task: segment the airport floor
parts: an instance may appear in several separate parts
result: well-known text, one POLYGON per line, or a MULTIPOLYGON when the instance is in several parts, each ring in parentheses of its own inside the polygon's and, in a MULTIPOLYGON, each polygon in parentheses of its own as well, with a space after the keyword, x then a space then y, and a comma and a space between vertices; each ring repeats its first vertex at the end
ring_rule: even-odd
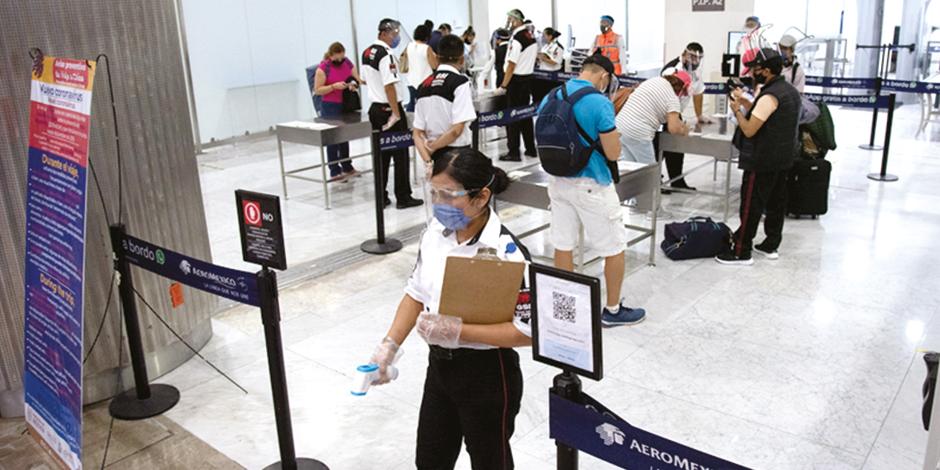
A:
MULTIPOLYGON (((919 114, 915 106, 904 106, 895 117, 889 171, 901 178, 895 183, 870 182, 864 175, 877 169, 882 154, 858 149, 868 138, 870 111, 833 109, 840 148, 828 155, 833 164, 828 214, 817 219, 787 220, 779 261, 758 258, 751 267, 724 267, 709 259, 674 262, 657 253, 655 268, 644 265, 649 246, 645 241, 630 248, 624 290, 627 305, 646 307, 649 318, 639 325, 604 330, 605 378, 599 382, 584 379, 585 391, 636 426, 754 469, 821 469, 920 470, 927 436, 920 423, 921 387, 925 374, 922 350, 940 349, 940 280, 935 240, 940 239, 940 126, 931 126, 925 135, 915 136, 919 114)), ((359 243, 373 234, 372 179, 369 174, 352 182, 334 184, 334 208, 326 212, 318 185, 290 180, 291 198, 285 202, 290 283, 280 291, 282 326, 297 455, 321 459, 333 469, 413 469, 415 433, 428 348, 415 334, 405 343, 399 379, 360 398, 348 394, 355 367, 366 360, 387 329, 417 254, 413 241, 398 253, 382 257, 355 255, 359 243)), ((260 315, 255 308, 226 308, 213 319, 214 336, 201 353, 249 391, 245 394, 196 358, 156 381, 180 387, 182 400, 165 418, 240 466, 259 469, 279 459, 260 315)), ((239 187, 280 194, 280 179, 274 138, 211 150, 199 159, 215 263, 241 268, 232 191, 239 187)), ((555 446, 548 436, 548 389, 557 369, 532 361, 530 350, 521 350, 526 389, 512 442, 516 469, 554 469, 555 446)), ((675 194, 664 196, 661 224, 693 215, 721 216, 719 200, 675 194)), ((388 230, 410 241, 427 214, 420 208, 406 211, 386 210, 388 230)), ((547 215, 511 206, 503 212, 509 229, 521 231, 538 225, 547 215)), ((288 162, 300 165, 318 157, 317 149, 288 146, 288 162)), ((522 241, 538 254, 550 255, 551 247, 541 234, 522 241)), ((715 188, 710 167, 690 178, 692 186, 715 188)), ((614 468, 582 453, 582 469, 614 468)), ((602 266, 593 263, 584 271, 598 276, 602 266)), ((457 468, 470 469, 465 451, 457 468)), ((631 214, 631 221, 644 222, 645 214, 631 214)), ((689 165, 708 160, 689 156, 689 165)))
MULTIPOLYGON (((829 155, 833 165, 829 213, 819 219, 787 220, 780 261, 758 259, 752 267, 726 267, 709 260, 671 262, 658 252, 656 267, 645 267, 646 242, 632 247, 624 290, 627 303, 648 308, 648 320, 634 327, 604 330, 605 379, 597 384, 585 379, 585 390, 635 425, 749 467, 767 469, 919 469, 927 435, 919 424, 920 387, 925 373, 920 349, 940 348, 940 283, 934 269, 939 259, 932 242, 940 235, 940 163, 937 127, 916 138, 917 109, 908 105, 897 112, 891 146, 890 171, 901 177, 897 183, 876 183, 864 176, 878 167, 881 154, 858 149, 867 140, 870 111, 834 110, 840 148, 829 155)), ((411 243, 402 252, 349 265, 284 290, 281 296, 295 435, 299 455, 321 458, 335 468, 413 468, 415 429, 428 348, 415 336, 406 341, 400 379, 359 398, 347 394, 353 369, 367 357, 388 326, 417 252, 411 243)), ((196 359, 162 379, 183 388, 183 401, 167 416, 243 466, 254 469, 276 460, 276 444, 260 322, 256 310, 238 307, 216 317, 215 336, 204 353, 250 391, 246 396, 196 359)), ((291 180, 286 210, 304 221, 290 226, 288 256, 302 264, 337 249, 354 248, 373 231, 370 174, 355 182, 336 184, 333 210, 323 211, 319 186, 291 180)), ((524 350, 525 394, 512 445, 518 469, 552 468, 554 445, 548 438, 547 390, 557 370, 532 361, 528 350, 524 350)), ((280 192, 272 141, 258 141, 255 153, 233 175, 250 175, 272 192, 280 192)), ((720 213, 720 201, 705 197, 670 195, 662 199, 666 219, 720 213)), ((231 204, 231 179, 207 170, 202 177, 207 204, 231 204), (213 193, 228 185, 224 198, 213 193)), ((426 217, 422 209, 387 211, 390 232, 402 230, 426 217)), ((534 227, 545 215, 510 207, 507 225, 516 231, 534 227)), ((714 187, 710 167, 691 177, 693 186, 714 187)), ((524 240, 536 253, 550 254, 548 243, 539 235, 524 240)), ((290 147, 289 162, 317 156, 316 150, 290 147)), ((212 233, 214 251, 225 236, 236 247, 235 230, 212 233)), ((606 464, 585 456, 581 468, 607 468, 606 464)), ((237 249, 214 256, 237 259, 237 249)), ((588 273, 600 274, 600 264, 588 266, 588 273)), ((458 468, 470 468, 464 454, 458 468)), ((690 156, 689 165, 708 160, 690 156)))

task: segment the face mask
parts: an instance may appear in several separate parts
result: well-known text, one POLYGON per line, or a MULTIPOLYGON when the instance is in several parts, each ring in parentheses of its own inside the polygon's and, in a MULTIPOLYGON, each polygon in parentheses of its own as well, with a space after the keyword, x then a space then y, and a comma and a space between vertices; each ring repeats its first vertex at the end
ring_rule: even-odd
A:
POLYGON ((345 59, 343 59, 337 60, 335 59, 331 61, 334 66, 341 66, 345 61, 345 59))
POLYGON ((512 30, 513 28, 512 21, 508 19, 505 25, 505 29, 512 30))
POLYGON ((437 203, 433 205, 433 212, 436 219, 446 228, 453 231, 461 230, 467 227, 472 219, 466 215, 462 209, 446 204, 437 203))
POLYGON ((685 70, 690 71, 694 71, 698 69, 700 64, 695 62, 689 61, 683 61, 682 63, 684 71, 685 70))
POLYGON ((755 74, 754 77, 755 82, 759 84, 765 84, 767 80, 767 77, 763 74, 755 74))
POLYGON ((391 44, 390 45, 391 48, 397 48, 401 41, 401 37, 400 35, 394 37, 391 44))
POLYGON ((609 31, 610 29, 610 27, 605 25, 601 25, 600 27, 600 31, 603 33, 605 33, 609 31))
POLYGON ((464 41, 466 45, 471 45, 473 41, 470 39, 465 39, 464 41))

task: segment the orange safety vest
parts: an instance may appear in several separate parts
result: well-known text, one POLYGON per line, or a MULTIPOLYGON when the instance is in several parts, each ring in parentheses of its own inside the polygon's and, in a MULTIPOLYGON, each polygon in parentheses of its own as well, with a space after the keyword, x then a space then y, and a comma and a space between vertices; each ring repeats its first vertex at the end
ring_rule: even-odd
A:
POLYGON ((595 45, 597 49, 603 55, 610 59, 614 66, 615 72, 618 76, 622 74, 620 59, 620 51, 619 44, 620 36, 611 30, 607 31, 609 32, 597 36, 595 40, 595 45))

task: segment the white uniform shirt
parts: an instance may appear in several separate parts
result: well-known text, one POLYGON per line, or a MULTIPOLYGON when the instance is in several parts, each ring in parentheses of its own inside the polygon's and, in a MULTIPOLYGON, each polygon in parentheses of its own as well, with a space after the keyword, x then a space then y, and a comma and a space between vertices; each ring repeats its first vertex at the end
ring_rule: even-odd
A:
MULTIPOLYGON (((478 237, 458 245, 455 233, 448 230, 436 219, 432 220, 421 239, 417 263, 405 289, 405 294, 423 305, 425 313, 439 314, 439 308, 447 256, 474 257, 479 248, 494 248, 500 259, 520 262, 529 260, 528 252, 502 224, 497 214, 491 210, 489 219, 478 237)), ((528 266, 526 268, 520 290, 513 323, 518 330, 527 336, 531 336, 530 318, 531 301, 528 283, 528 266)), ((494 346, 460 341, 460 347, 474 349, 498 349, 494 346)))
POLYGON ((389 46, 382 40, 378 40, 363 51, 362 64, 362 77, 366 82, 370 100, 374 103, 389 103, 384 86, 394 83, 398 102, 410 99, 407 85, 400 75, 398 68, 398 62, 389 46))
POLYGON ((526 76, 533 74, 538 51, 538 45, 527 29, 525 24, 513 30, 507 52, 504 71, 510 62, 515 63, 514 75, 526 76))
POLYGON ((540 59, 538 65, 539 70, 548 71, 561 71, 564 52, 564 50, 560 43, 556 39, 542 47, 539 53, 544 53, 553 60, 555 64, 548 63, 540 59))
POLYGON ((417 129, 424 130, 428 139, 432 141, 437 139, 454 125, 460 123, 468 123, 464 127, 462 134, 450 145, 455 147, 460 146, 470 146, 472 139, 472 135, 469 123, 477 118, 469 79, 451 65, 443 64, 432 74, 431 78, 418 88, 413 127, 417 129))

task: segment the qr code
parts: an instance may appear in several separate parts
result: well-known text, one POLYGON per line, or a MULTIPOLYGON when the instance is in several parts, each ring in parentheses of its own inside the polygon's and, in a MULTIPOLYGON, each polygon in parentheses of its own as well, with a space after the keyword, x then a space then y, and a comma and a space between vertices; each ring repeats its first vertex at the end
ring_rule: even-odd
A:
POLYGON ((552 314, 554 319, 572 323, 576 323, 576 309, 575 304, 576 298, 559 292, 552 292, 553 302, 553 310, 552 314))

